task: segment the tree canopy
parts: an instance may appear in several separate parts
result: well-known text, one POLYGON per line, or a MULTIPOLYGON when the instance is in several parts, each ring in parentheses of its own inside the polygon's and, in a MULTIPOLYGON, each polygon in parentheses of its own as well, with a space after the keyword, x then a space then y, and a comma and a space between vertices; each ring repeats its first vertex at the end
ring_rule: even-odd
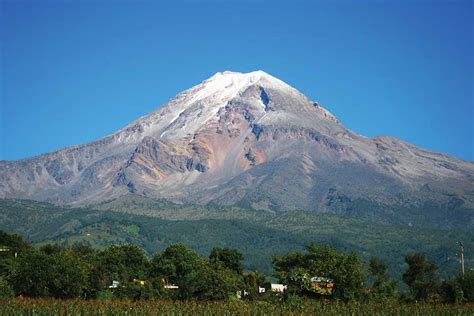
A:
POLYGON ((365 278, 362 265, 355 253, 348 253, 338 252, 334 247, 330 246, 314 244, 309 244, 305 253, 297 252, 292 252, 280 257, 274 257, 273 261, 275 273, 280 282, 287 284, 295 290, 299 292, 304 292, 307 288, 306 280, 310 277, 324 277, 334 279, 334 297, 346 300, 352 300, 360 297, 364 284, 365 278))
MULTIPOLYGON (((268 280, 262 273, 255 271, 243 271, 242 263, 243 257, 239 250, 228 248, 213 248, 208 257, 201 256, 183 244, 174 244, 149 257, 142 248, 132 244, 117 244, 98 250, 85 245, 76 245, 72 247, 63 247, 48 244, 37 248, 32 247, 18 236, 0 232, 0 240, 4 245, 17 250, 18 257, 11 252, 3 252, 0 256, 0 298, 18 295, 33 297, 77 298, 124 298, 137 300, 141 299, 162 298, 173 299, 226 300, 236 296, 237 292, 245 293, 244 299, 257 299, 265 297, 278 301, 283 299, 297 301, 297 296, 333 298, 348 301, 360 299, 380 300, 392 300, 397 298, 395 283, 387 277, 387 265, 373 256, 367 264, 370 288, 365 286, 364 265, 354 252, 342 252, 329 245, 309 244, 304 251, 293 251, 273 258, 275 277, 289 288, 283 296, 278 293, 261 294, 259 290, 268 280), (322 293, 315 290, 319 281, 331 285, 331 291, 322 293)), ((437 266, 425 258, 423 254, 416 253, 405 256, 407 269, 402 278, 410 288, 410 299, 431 301, 435 298, 447 302, 473 302, 474 274, 471 270, 445 281, 440 285, 437 278, 437 266)))
POLYGON ((431 295, 436 294, 438 286, 438 281, 436 273, 438 269, 436 264, 426 259, 425 255, 420 253, 415 253, 406 256, 405 261, 408 266, 407 271, 403 275, 403 280, 410 288, 411 292, 415 299, 420 300, 426 300, 431 295))

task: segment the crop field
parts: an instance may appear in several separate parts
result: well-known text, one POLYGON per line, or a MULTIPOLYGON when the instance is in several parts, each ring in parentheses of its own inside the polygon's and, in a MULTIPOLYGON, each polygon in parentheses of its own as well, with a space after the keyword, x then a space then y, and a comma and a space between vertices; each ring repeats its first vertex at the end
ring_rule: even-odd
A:
POLYGON ((69 300, 47 299, 18 299, 0 300, 0 315, 474 315, 474 304, 457 305, 435 304, 401 304, 397 303, 377 304, 372 303, 364 304, 356 303, 348 304, 336 302, 307 300, 285 303, 272 303, 264 301, 247 302, 243 301, 212 301, 208 302, 186 301, 139 301, 117 300, 106 301, 94 300, 69 300))

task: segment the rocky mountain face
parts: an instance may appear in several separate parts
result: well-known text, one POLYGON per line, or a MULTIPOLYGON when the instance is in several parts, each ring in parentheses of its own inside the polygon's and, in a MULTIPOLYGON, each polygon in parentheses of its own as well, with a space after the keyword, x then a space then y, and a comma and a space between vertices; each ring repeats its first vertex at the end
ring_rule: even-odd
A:
POLYGON ((425 224, 441 226, 474 227, 474 164, 422 149, 392 137, 366 138, 346 129, 331 113, 282 81, 261 71, 248 73, 220 72, 202 83, 183 92, 155 111, 139 119, 115 133, 88 144, 70 147, 36 157, 17 161, 0 161, 0 197, 40 200, 61 204, 95 204, 131 194, 168 199, 175 202, 242 206, 271 211, 303 209, 321 212, 331 212, 374 219, 383 222, 397 222, 411 225, 425 224))

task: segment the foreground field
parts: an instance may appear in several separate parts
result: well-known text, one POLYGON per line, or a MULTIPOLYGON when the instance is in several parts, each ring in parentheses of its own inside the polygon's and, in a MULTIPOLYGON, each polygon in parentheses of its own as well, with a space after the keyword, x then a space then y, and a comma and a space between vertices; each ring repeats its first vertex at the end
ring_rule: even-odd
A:
POLYGON ((334 302, 306 301, 291 302, 286 304, 272 303, 261 301, 250 302, 236 301, 197 302, 193 301, 186 302, 178 301, 122 301, 72 300, 42 299, 13 299, 0 301, 0 315, 158 315, 285 315, 474 315, 474 305, 470 304, 462 305, 450 305, 438 304, 434 305, 424 304, 362 304, 358 303, 348 304, 334 302))

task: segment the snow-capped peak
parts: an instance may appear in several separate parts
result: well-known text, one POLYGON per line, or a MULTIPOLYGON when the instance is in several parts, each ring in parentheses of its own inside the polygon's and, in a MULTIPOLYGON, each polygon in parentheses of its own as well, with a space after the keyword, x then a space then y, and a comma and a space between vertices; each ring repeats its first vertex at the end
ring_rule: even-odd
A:
POLYGON ((252 85, 260 81, 264 80, 268 84, 280 87, 291 88, 289 85, 265 72, 261 70, 258 70, 247 73, 234 72, 230 71, 218 72, 208 79, 202 83, 206 85, 211 83, 210 87, 216 87, 225 88, 234 87, 234 89, 241 88, 252 85))
MULTIPOLYGON (((140 126, 143 135, 159 135, 159 138, 173 138, 177 139, 185 135, 192 134, 204 125, 216 118, 216 114, 233 99, 253 85, 258 85, 261 89, 265 89, 283 91, 288 94, 292 95, 303 102, 309 101, 305 96, 289 85, 261 70, 246 73, 234 72, 229 71, 219 72, 197 85, 181 93, 174 98, 163 107, 146 116, 141 118, 121 131, 140 126)), ((262 115, 267 112, 267 105, 262 103, 262 115)))

